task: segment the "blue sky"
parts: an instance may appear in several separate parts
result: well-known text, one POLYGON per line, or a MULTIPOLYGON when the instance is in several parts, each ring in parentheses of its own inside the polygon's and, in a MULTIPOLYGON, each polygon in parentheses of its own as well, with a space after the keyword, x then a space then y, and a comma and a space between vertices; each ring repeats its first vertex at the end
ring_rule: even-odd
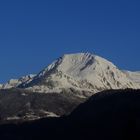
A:
POLYGON ((95 53, 110 60, 122 69, 136 70, 140 70, 140 54, 139 56, 140 48, 140 2, 137 0, 119 0, 115 1, 111 0, 37 0, 1 0, 0 3, 0 82, 4 82, 11 78, 15 78, 31 73, 37 73, 55 59, 62 55, 66 53, 87 52, 95 53))

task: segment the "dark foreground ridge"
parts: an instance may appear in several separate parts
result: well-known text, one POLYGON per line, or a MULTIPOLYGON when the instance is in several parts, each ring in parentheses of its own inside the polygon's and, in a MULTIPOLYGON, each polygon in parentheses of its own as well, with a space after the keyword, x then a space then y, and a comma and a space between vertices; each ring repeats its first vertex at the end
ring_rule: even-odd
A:
POLYGON ((0 138, 4 140, 36 140, 34 139, 43 140, 55 140, 59 139, 66 140, 72 139, 83 140, 91 140, 89 139, 98 140, 140 140, 140 90, 134 90, 128 89, 126 90, 115 90, 105 91, 92 96, 89 100, 82 104, 76 109, 68 117, 54 118, 49 118, 23 123, 8 124, 0 126, 0 138))

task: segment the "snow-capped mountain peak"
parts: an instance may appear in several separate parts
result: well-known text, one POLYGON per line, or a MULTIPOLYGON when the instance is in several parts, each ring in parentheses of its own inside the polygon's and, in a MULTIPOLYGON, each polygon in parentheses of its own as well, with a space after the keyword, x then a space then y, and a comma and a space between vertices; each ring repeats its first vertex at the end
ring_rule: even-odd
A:
POLYGON ((70 88, 82 91, 90 91, 96 93, 96 92, 108 89, 132 88, 140 88, 138 87, 140 86, 135 83, 129 78, 128 78, 126 74, 117 68, 114 64, 103 58, 93 54, 87 53, 78 53, 74 54, 67 54, 62 57, 59 58, 52 63, 52 64, 47 67, 34 77, 32 81, 27 83, 22 84, 21 87, 29 89, 34 91, 41 92, 49 92, 53 91, 58 92, 62 91, 64 89, 70 89, 70 88))
POLYGON ((110 62, 96 55, 95 55, 88 53, 79 53, 75 54, 67 54, 62 57, 61 57, 55 61, 40 73, 39 74, 38 76, 40 77, 45 75, 45 74, 49 72, 57 69, 59 71, 64 72, 64 73, 69 75, 71 76, 75 76, 79 78, 83 76, 84 75, 86 77, 85 73, 86 74, 90 74, 90 72, 94 72, 92 71, 96 69, 96 66, 100 65, 103 68, 107 67, 111 65, 111 66, 115 68, 117 67, 110 62), (86 72, 84 73, 82 75, 82 72, 86 72))

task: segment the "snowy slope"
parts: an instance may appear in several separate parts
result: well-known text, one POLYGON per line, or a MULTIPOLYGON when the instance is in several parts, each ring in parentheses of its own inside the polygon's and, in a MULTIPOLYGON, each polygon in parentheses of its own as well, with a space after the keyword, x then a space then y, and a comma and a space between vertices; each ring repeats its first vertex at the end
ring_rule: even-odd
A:
POLYGON ((140 85, 140 72, 136 72, 126 71, 125 72, 130 79, 134 82, 140 85))
POLYGON ((1 89, 8 89, 19 86, 21 84, 25 82, 27 83, 31 81, 35 75, 31 74, 31 75, 24 76, 18 79, 12 79, 7 82, 7 83, 2 85, 1 83, 0 88, 1 89))
POLYGON ((71 88, 76 90, 91 91, 95 93, 99 91, 105 90, 108 89, 112 89, 139 88, 139 85, 131 80, 125 73, 118 69, 115 65, 103 58, 89 53, 79 53, 77 54, 68 54, 61 57, 55 61, 50 65, 35 76, 31 82, 25 83, 20 85, 20 87, 29 89, 34 91, 41 92, 59 92, 63 90, 63 89, 67 89, 71 88))

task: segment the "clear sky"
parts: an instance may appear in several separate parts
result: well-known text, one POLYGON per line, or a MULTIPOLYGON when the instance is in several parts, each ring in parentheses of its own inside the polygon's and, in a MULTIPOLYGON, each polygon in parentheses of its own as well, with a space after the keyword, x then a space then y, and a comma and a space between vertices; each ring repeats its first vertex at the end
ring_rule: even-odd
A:
POLYGON ((31 73, 37 73, 54 60, 65 53, 86 52, 96 53, 97 54, 108 59, 117 65, 120 69, 140 70, 140 0, 0 0, 0 82, 4 82, 11 78, 15 78, 31 73))

